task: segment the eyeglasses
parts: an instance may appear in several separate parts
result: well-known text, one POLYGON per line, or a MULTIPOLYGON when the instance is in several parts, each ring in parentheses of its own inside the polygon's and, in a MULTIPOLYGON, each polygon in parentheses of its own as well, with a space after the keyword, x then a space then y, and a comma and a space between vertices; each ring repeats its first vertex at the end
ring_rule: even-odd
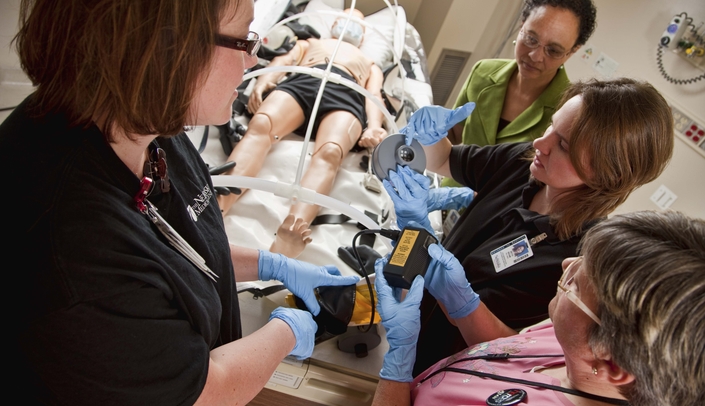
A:
POLYGON ((542 45, 535 37, 530 34, 526 33, 522 29, 520 32, 522 39, 522 43, 529 48, 534 49, 538 48, 539 46, 543 46, 543 48, 545 55, 551 58, 556 59, 560 59, 570 52, 556 47, 552 45, 542 45))
POLYGON ((247 39, 242 39, 219 34, 215 34, 215 45, 245 52, 250 56, 255 56, 261 45, 261 40, 257 32, 249 31, 247 39))
POLYGON ((600 326, 601 322, 598 316, 592 311, 588 307, 572 290, 572 284, 577 273, 581 268, 579 265, 583 262, 583 257, 579 257, 569 265, 558 282, 558 289, 564 291, 568 299, 578 307, 600 326))

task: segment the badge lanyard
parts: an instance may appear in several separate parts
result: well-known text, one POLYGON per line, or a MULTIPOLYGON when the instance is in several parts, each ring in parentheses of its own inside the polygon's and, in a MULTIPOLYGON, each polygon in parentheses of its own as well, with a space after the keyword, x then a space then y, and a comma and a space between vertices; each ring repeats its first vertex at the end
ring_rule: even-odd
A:
POLYGON ((199 255, 178 233, 158 212, 156 207, 150 202, 146 198, 150 191, 153 183, 152 179, 148 177, 144 177, 140 183, 140 191, 134 198, 137 210, 146 215, 149 219, 166 238, 172 246, 191 262, 208 277, 215 282, 218 277, 206 264, 204 258, 199 255))
POLYGON ((562 357, 565 355, 513 355, 506 353, 488 354, 480 356, 468 357, 455 360, 447 366, 435 371, 420 381, 419 385, 437 374, 444 372, 453 372, 477 376, 483 378, 488 378, 500 381, 506 382, 523 384, 529 386, 557 391, 574 395, 615 405, 629 406, 628 402, 624 400, 611 398, 593 394, 574 389, 565 388, 560 386, 534 381, 481 372, 451 367, 450 365, 465 361, 478 360, 500 360, 512 358, 551 358, 562 357))

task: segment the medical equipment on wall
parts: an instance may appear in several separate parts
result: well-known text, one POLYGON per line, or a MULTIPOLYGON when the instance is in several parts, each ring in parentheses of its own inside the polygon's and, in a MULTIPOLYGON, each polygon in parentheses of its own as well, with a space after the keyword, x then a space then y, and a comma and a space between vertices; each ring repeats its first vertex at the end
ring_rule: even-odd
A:
POLYGON ((672 18, 660 38, 657 50, 657 65, 663 77, 671 83, 682 85, 694 83, 705 78, 705 73, 689 79, 675 79, 667 72, 663 62, 664 49, 669 50, 678 55, 699 69, 705 71, 705 29, 702 22, 697 28, 692 24, 693 20, 685 11, 672 18))

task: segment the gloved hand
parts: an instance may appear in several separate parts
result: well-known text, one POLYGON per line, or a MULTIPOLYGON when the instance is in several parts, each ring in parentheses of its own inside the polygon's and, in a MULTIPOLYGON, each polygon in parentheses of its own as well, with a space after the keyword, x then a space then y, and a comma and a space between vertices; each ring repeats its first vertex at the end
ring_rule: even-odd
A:
POLYGON ((296 358, 302 360, 310 357, 314 347, 315 334, 317 330, 317 325, 312 316, 309 312, 297 309, 282 307, 277 307, 270 315, 270 321, 274 318, 278 318, 287 323, 292 330, 296 339, 296 343, 290 354, 296 358))
POLYGON ((420 304, 423 294, 423 279, 420 275, 415 278, 410 289, 402 303, 396 299, 399 295, 400 288, 391 289, 383 275, 383 268, 387 261, 384 257, 375 262, 375 287, 378 301, 377 308, 386 332, 386 337, 390 347, 384 357, 380 377, 389 380, 401 382, 409 382, 413 380, 412 373, 415 360, 416 347, 420 326, 420 304))
POLYGON ((414 221, 431 233, 435 234, 428 217, 427 204, 429 193, 430 180, 425 176, 405 166, 397 166, 397 171, 389 171, 389 179, 383 180, 383 185, 392 200, 397 218, 397 224, 399 229, 403 229, 410 221, 414 221))
POLYGON ((283 255, 260 250, 258 261, 258 279, 265 281, 274 279, 282 282, 288 290, 303 300, 307 307, 314 315, 318 315, 320 308, 313 289, 320 286, 339 286, 355 284, 361 279, 357 276, 341 276, 340 271, 333 265, 319 266, 289 258, 283 255))
POLYGON ((432 260, 425 275, 425 286, 428 290, 437 300, 443 304, 451 318, 461 318, 466 316, 475 311, 480 304, 480 298, 473 290, 466 277, 464 269, 460 263, 453 255, 438 244, 433 244, 428 247, 428 252, 432 260))
POLYGON ((400 130, 406 137, 406 144, 410 146, 413 138, 417 139, 422 145, 427 146, 432 145, 438 142, 443 138, 447 136, 448 131, 456 124, 466 119, 475 108, 475 102, 469 102, 453 111, 440 106, 426 106, 422 107, 413 113, 407 125, 400 130))
POLYGON ((427 211, 429 212, 437 210, 448 210, 453 209, 458 210, 468 206, 474 198, 474 191, 467 187, 442 187, 429 190, 429 196, 427 202, 427 211))

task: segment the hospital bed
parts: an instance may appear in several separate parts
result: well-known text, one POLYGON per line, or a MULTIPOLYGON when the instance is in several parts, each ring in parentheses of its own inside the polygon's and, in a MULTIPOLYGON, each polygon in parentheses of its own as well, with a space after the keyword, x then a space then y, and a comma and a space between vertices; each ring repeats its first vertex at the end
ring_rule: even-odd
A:
MULTIPOLYGON (((293 198, 312 198, 308 192, 298 187, 297 183, 311 156, 313 144, 303 137, 292 134, 273 146, 257 179, 238 179, 226 176, 213 176, 214 184, 250 188, 224 217, 225 227, 229 240, 234 244, 251 248, 266 249, 271 245, 277 229, 288 213, 293 198)), ((383 91, 386 98, 387 120, 385 126, 391 135, 405 124, 408 116, 420 107, 432 103, 432 95, 424 51, 418 33, 407 21, 403 8, 380 0, 380 11, 365 17, 366 33, 361 50, 385 72, 383 91)), ((315 201, 325 203, 318 214, 341 220, 312 226, 312 241, 297 259, 321 265, 334 264, 345 275, 358 274, 338 256, 338 247, 351 246, 354 235, 362 228, 391 228, 395 223, 392 202, 382 187, 377 192, 365 187, 366 177, 373 176, 360 165, 368 151, 350 152, 338 172, 334 186, 329 196, 314 196, 315 201)), ((311 359, 301 362, 285 360, 265 388, 323 405, 367 405, 371 402, 383 356, 388 348, 380 327, 381 345, 369 350, 365 358, 338 350, 336 338, 317 344, 311 359)), ((243 333, 248 334, 266 323, 269 314, 276 306, 284 304, 285 290, 259 299, 253 298, 252 289, 264 289, 277 283, 270 282, 238 283, 243 326, 243 333)), ((313 27, 324 38, 330 38, 330 27, 343 8, 343 0, 313 0, 305 4, 296 3, 303 11, 296 17, 300 23, 313 27)), ((221 143, 221 133, 214 127, 194 129, 188 133, 195 145, 202 148, 201 156, 211 168, 223 164, 228 156, 221 143)), ((264 37, 282 22, 281 14, 289 5, 289 0, 257 0, 255 4, 255 19, 250 28, 264 37)), ((371 245, 382 256, 392 250, 389 241, 378 235, 371 245)), ((248 118, 236 114, 233 121, 246 126, 248 118)), ((440 230, 440 218, 432 219, 433 227, 440 230)), ((256 78, 255 72, 246 73, 245 79, 256 78)), ((286 404, 306 404, 287 400, 286 404)))
MULTIPOLYGON (((387 121, 386 127, 391 135, 406 123, 406 118, 419 107, 432 103, 432 95, 427 72, 425 55, 417 32, 406 20, 403 8, 394 6, 388 7, 380 0, 381 10, 366 17, 367 30, 361 50, 379 65, 385 74, 383 89, 393 113, 391 122, 387 121)), ((304 138, 292 134, 274 146, 266 158, 262 169, 252 189, 243 195, 224 218, 227 233, 232 243, 253 248, 268 248, 274 239, 274 233, 287 215, 293 194, 306 194, 295 186, 297 172, 306 167, 314 143, 306 143, 304 138), (277 193, 260 189, 264 187, 277 188, 277 193)), ((353 219, 347 223, 312 225, 312 241, 298 258, 317 264, 336 264, 343 273, 353 274, 353 270, 337 256, 337 247, 350 245, 352 238, 359 229, 357 223, 361 222, 370 229, 372 225, 390 227, 393 223, 393 208, 390 200, 383 189, 378 193, 365 188, 363 184, 368 173, 360 165, 368 151, 349 153, 339 170, 333 189, 329 195, 334 200, 335 208, 323 207, 319 214, 341 215, 341 210, 353 208, 357 215, 364 217, 366 212, 377 220, 372 222, 349 215, 353 219)), ((342 8, 343 1, 313 0, 308 2, 299 19, 300 23, 312 26, 325 38, 330 38, 330 26, 342 9, 331 6, 335 2, 342 8)), ((265 34, 280 20, 271 18, 274 14, 266 6, 283 11, 282 5, 288 4, 289 0, 258 0, 255 4, 255 18, 251 28, 265 34)), ((201 155, 208 165, 217 166, 224 163, 227 156, 221 145, 218 131, 211 127, 208 132, 208 141, 201 155)), ((382 255, 392 248, 379 237, 373 246, 382 255)), ((201 145, 203 129, 198 128, 189 133, 196 146, 201 145)), ((214 176, 214 183, 241 182, 223 178, 233 177, 214 176)), ((237 116, 233 119, 241 124, 247 125, 247 117, 237 116)))

